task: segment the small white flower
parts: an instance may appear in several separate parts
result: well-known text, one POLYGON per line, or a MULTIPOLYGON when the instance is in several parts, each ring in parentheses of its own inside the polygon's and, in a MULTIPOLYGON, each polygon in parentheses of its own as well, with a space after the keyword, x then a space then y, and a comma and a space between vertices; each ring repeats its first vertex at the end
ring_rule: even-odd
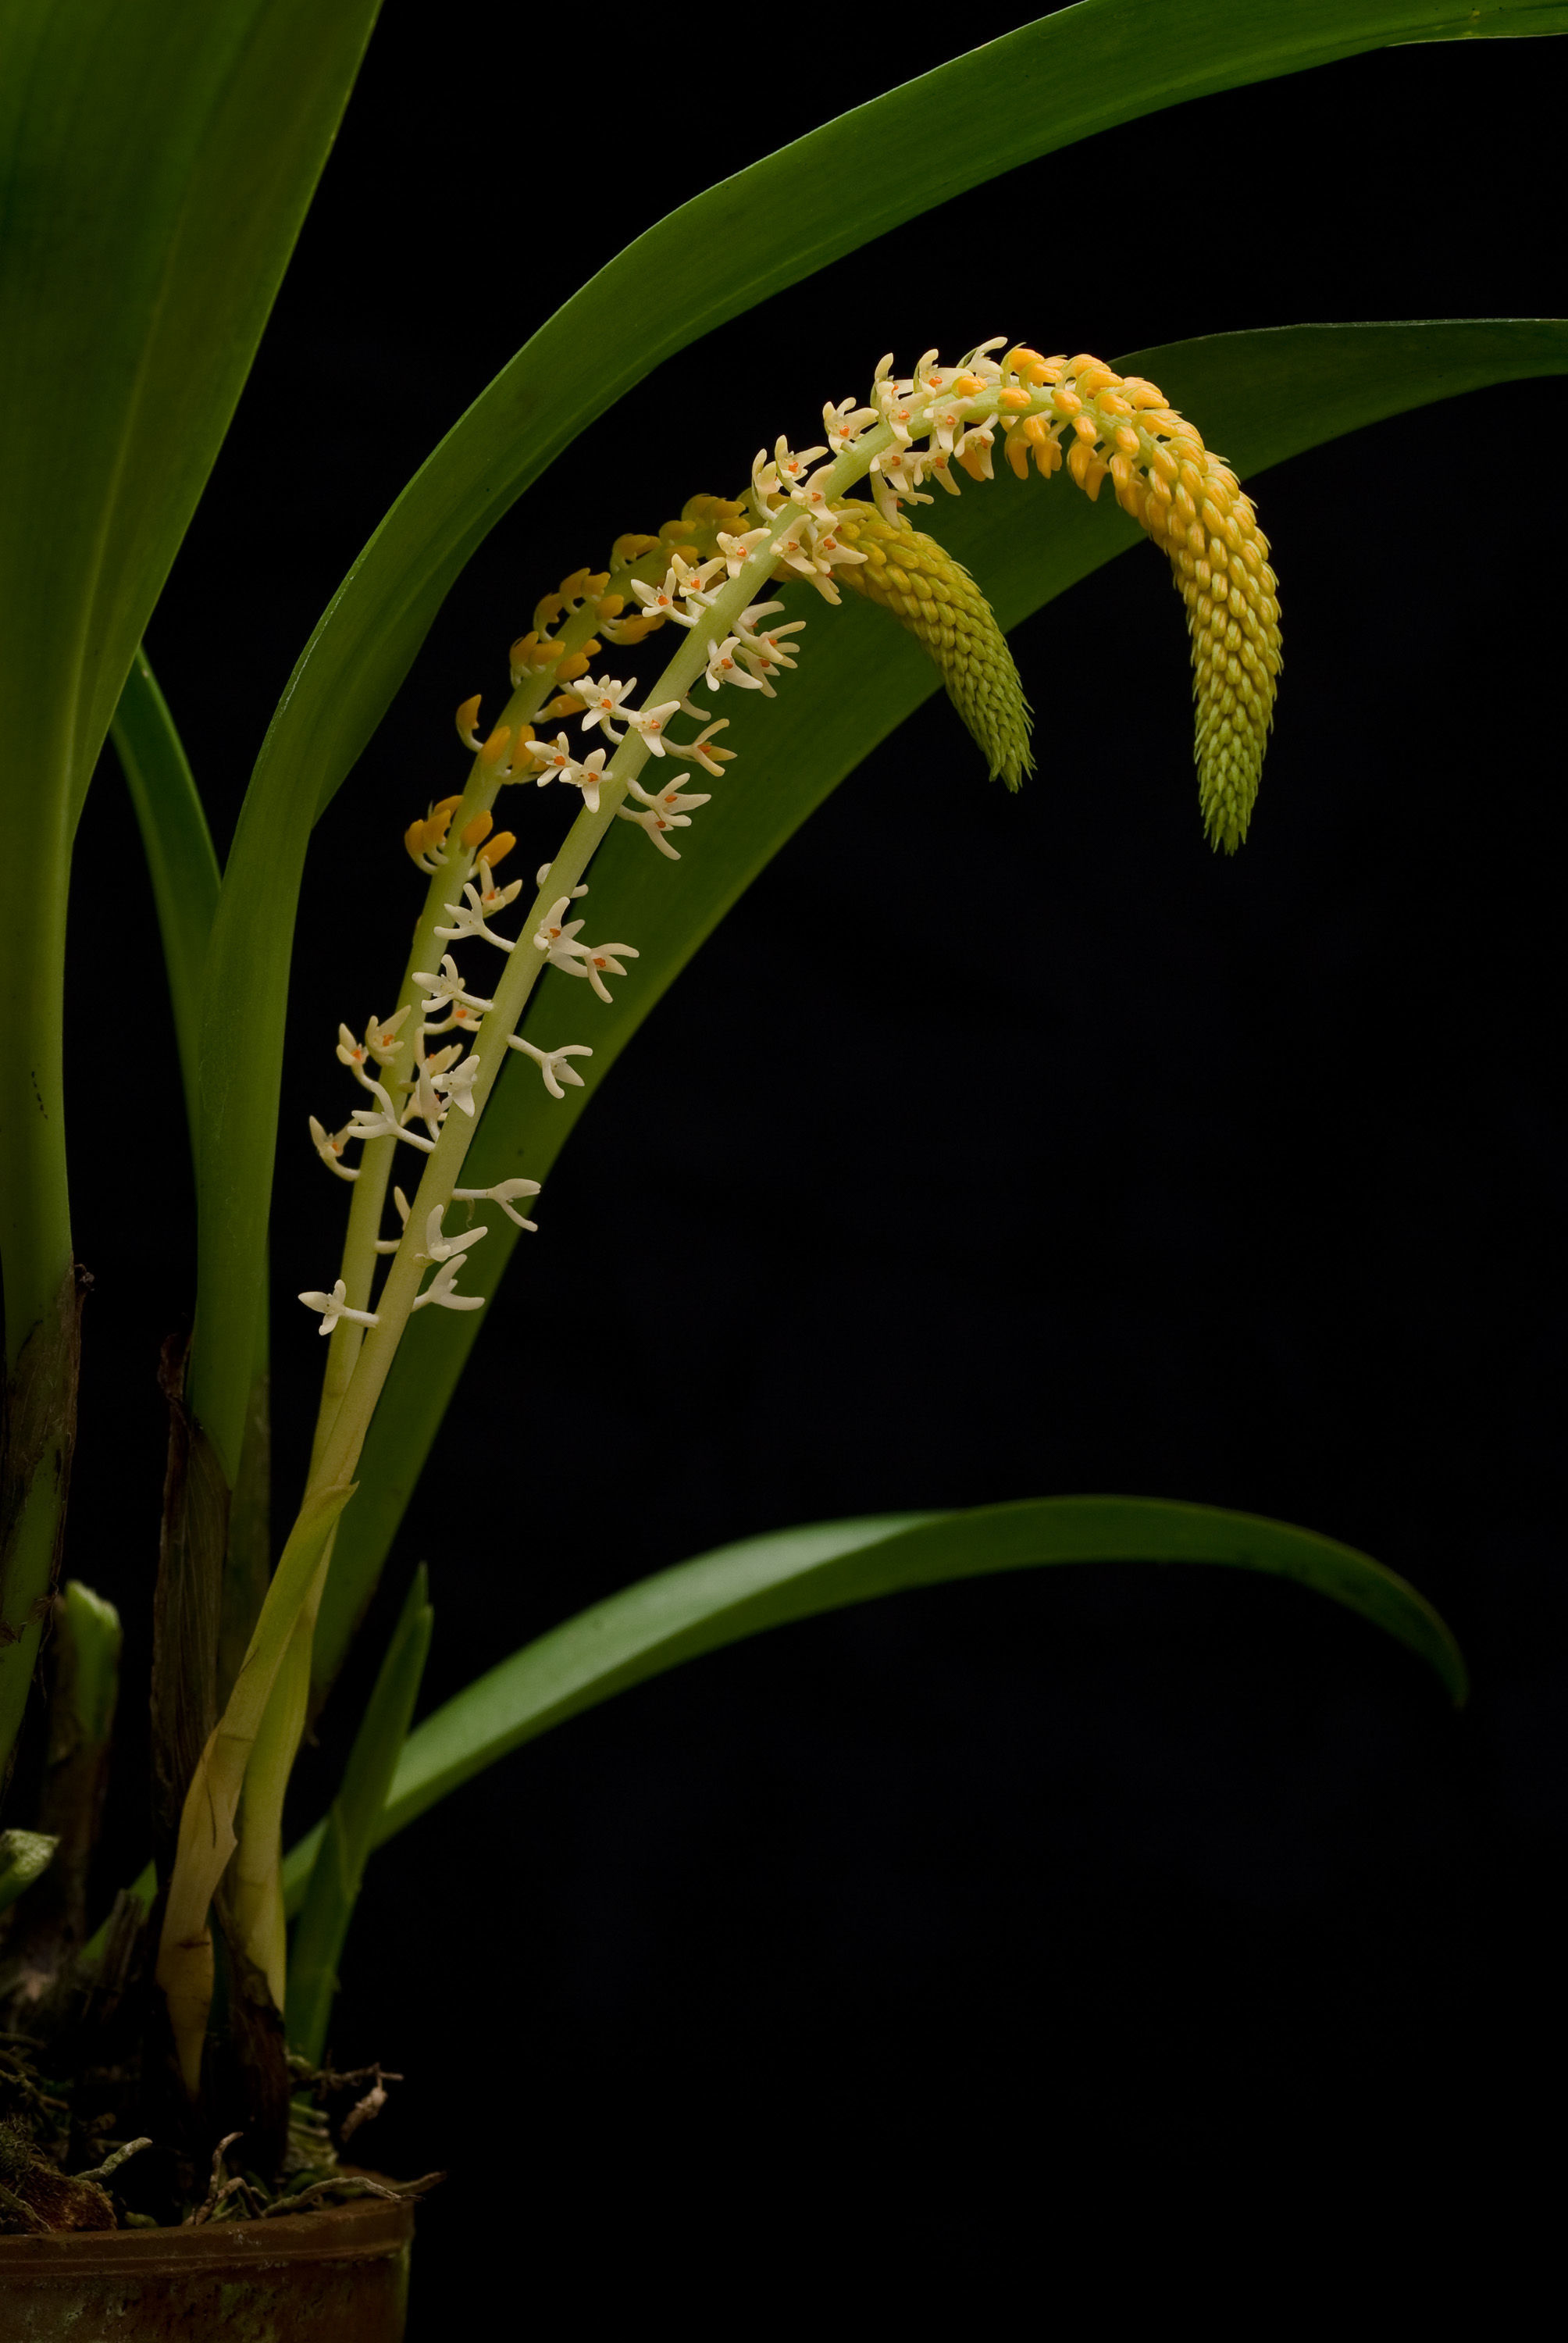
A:
POLYGON ((573 757, 567 734, 561 731, 551 743, 537 739, 527 744, 527 753, 540 768, 535 777, 538 787, 543 788, 555 779, 575 773, 577 760, 573 757))
POLYGON ((367 1025, 365 1037, 366 1045, 376 1062, 384 1068, 396 1061, 399 1048, 398 1036, 400 1029, 409 1014, 411 1004, 405 1004, 392 1018, 383 1021, 373 1017, 367 1025))
POLYGON ((532 938, 535 947, 556 965, 569 967, 574 956, 586 949, 575 941, 578 931, 584 923, 583 918, 568 923, 563 917, 570 899, 563 894, 550 906, 532 938))
POLYGON ((768 541, 770 532, 766 527, 759 527, 740 536, 731 536, 719 531, 717 539, 729 576, 733 578, 762 544, 768 541))
POLYGON ((635 677, 623 681, 606 676, 591 681, 584 679, 571 686, 573 692, 586 703, 580 727, 585 731, 602 726, 608 738, 618 743, 625 736, 614 729, 611 719, 622 714, 622 703, 638 682, 635 677))
POLYGON ((444 1235, 442 1228, 445 1207, 437 1206, 427 1215, 424 1249, 416 1252, 414 1258, 417 1261, 439 1263, 458 1259, 467 1248, 482 1239, 488 1233, 487 1227, 482 1225, 466 1230, 453 1236, 444 1235))
POLYGON ((440 1121, 445 1111, 439 1092, 438 1079, 461 1053, 461 1043, 448 1045, 430 1057, 420 1055, 416 1058, 413 1077, 399 1086, 410 1098, 401 1119, 405 1124, 416 1115, 424 1120, 433 1139, 438 1134, 440 1121))
POLYGON ((774 494, 788 494, 805 475, 809 467, 829 451, 823 445, 797 451, 790 450, 785 437, 781 435, 776 444, 773 462, 766 463, 762 450, 754 460, 752 470, 753 489, 761 509, 769 497, 774 494))
POLYGON ((598 996, 608 1005, 614 1001, 602 980, 607 973, 620 976, 627 972, 622 960, 640 957, 635 949, 619 941, 591 947, 574 945, 573 951, 580 956, 568 960, 553 959, 565 973, 586 978, 598 996))
POLYGON ((436 1077, 434 1085, 442 1094, 448 1108, 454 1105, 471 1119, 476 1113, 473 1088, 483 1061, 471 1051, 459 1065, 436 1077))
POLYGON ((799 662, 791 654, 801 647, 788 643, 785 639, 803 629, 806 621, 795 621, 760 632, 755 630, 755 621, 784 608, 783 603, 773 601, 751 606, 735 624, 740 658, 769 696, 775 696, 769 677, 780 669, 793 669, 799 662))
POLYGON ((376 1312, 356 1310, 347 1305, 346 1282, 339 1276, 330 1293, 318 1291, 301 1292, 297 1297, 307 1307, 322 1312, 322 1322, 317 1332, 323 1336, 329 1335, 341 1318, 367 1327, 374 1327, 380 1322, 376 1312))
MULTIPOLYGON (((509 954, 516 947, 517 939, 509 939, 491 930, 486 923, 485 904, 478 890, 466 882, 464 889, 465 904, 448 903, 445 907, 457 924, 447 927, 437 926, 433 931, 437 937, 445 940, 458 940, 467 936, 478 936, 509 954)), ((521 882, 514 882, 513 889, 504 891, 508 900, 514 897, 521 882)))
POLYGON ((709 655, 705 673, 709 688, 718 689, 724 683, 749 689, 763 689, 759 679, 748 673, 734 656, 738 647, 738 639, 731 634, 720 643, 709 638, 708 648, 709 655))
MULTIPOLYGON (((600 786, 603 779, 607 750, 601 748, 589 753, 586 759, 575 764, 572 769, 560 775, 562 779, 581 789, 587 809, 595 813, 598 809, 600 786)), ((612 734, 612 738, 618 741, 625 735, 612 734)))
POLYGON ((633 579, 632 591, 644 608, 670 619, 685 628, 693 625, 710 598, 708 589, 712 580, 724 573, 726 565, 723 559, 716 559, 690 568, 679 555, 675 556, 661 585, 655 588, 633 579))
POLYGON ((683 744, 671 741, 668 744, 670 753, 678 757, 691 759, 715 778, 722 777, 723 766, 720 759, 731 759, 737 752, 725 749, 709 751, 709 743, 719 731, 729 728, 729 719, 722 719, 709 724, 691 742, 683 744))
POLYGON ((916 504, 935 502, 933 498, 920 490, 920 481, 923 475, 924 458, 920 450, 895 447, 872 459, 869 477, 875 500, 884 518, 897 519, 900 499, 916 504))
POLYGON ((312 1141, 319 1157, 338 1178, 352 1183, 359 1175, 358 1168, 347 1166, 340 1160, 344 1147, 351 1138, 359 1136, 351 1121, 336 1133, 328 1134, 318 1120, 313 1115, 308 1118, 312 1141))
POLYGON ((433 1014, 446 1003, 459 1004, 482 1012, 491 1010, 495 1004, 492 999, 470 994, 465 990, 454 957, 449 954, 443 956, 439 973, 414 971, 412 980, 427 988, 427 996, 423 1002, 425 1012, 433 1014))
POLYGON ((459 1312, 475 1310, 484 1306, 484 1297, 458 1295, 454 1291, 456 1278, 464 1265, 464 1258, 459 1254, 442 1262, 430 1285, 415 1299, 412 1308, 417 1311, 431 1303, 459 1312))
POLYGON ((350 1135, 367 1141, 385 1137, 403 1140, 425 1152, 432 1151, 435 1142, 407 1128, 398 1117, 389 1095, 380 1084, 373 1086, 379 1110, 357 1109, 351 1118, 350 1135))
POLYGON ((680 596, 680 589, 672 571, 667 573, 665 579, 657 588, 636 578, 631 581, 632 593, 645 610, 661 618, 676 618, 680 596))
POLYGON ((667 833, 672 829, 690 827, 690 818, 687 809, 699 807, 711 801, 709 793, 682 793, 678 779, 653 796, 644 791, 634 781, 630 786, 647 810, 638 811, 624 807, 619 809, 619 818, 641 825, 657 849, 668 859, 680 860, 678 850, 668 842, 667 833))
MULTIPOLYGON (((879 376, 874 389, 881 421, 894 433, 896 447, 908 447, 910 437, 910 427, 915 416, 906 397, 910 386, 879 376)), ((883 459, 876 457, 871 467, 874 475, 883 459)))
POLYGON ((662 758, 667 751, 663 734, 668 719, 683 707, 680 699, 673 699, 639 711, 627 711, 630 727, 638 732, 651 754, 662 758))
POLYGON ((540 1068, 546 1089, 556 1100, 565 1099, 561 1082, 583 1088, 583 1078, 566 1061, 574 1057, 588 1057, 594 1053, 588 1045, 566 1045, 554 1051, 542 1051, 520 1036, 508 1036, 508 1047, 532 1059, 540 1068))
POLYGON ((340 1022, 336 1054, 341 1063, 349 1068, 358 1081, 367 1089, 373 1087, 372 1078, 367 1075, 364 1070, 370 1054, 368 1043, 357 1041, 347 1025, 340 1022))
POLYGON ((857 407, 852 397, 847 397, 835 406, 829 404, 823 407, 823 424, 829 446, 834 455, 841 454, 850 447, 868 427, 878 420, 878 411, 874 407, 857 407))
POLYGON ((480 881, 478 895, 479 907, 487 918, 492 917, 517 899, 522 891, 523 883, 520 879, 503 886, 497 886, 488 862, 481 850, 477 865, 480 881))
POLYGON ((819 517, 827 516, 830 510, 828 484, 832 468, 829 465, 798 481, 789 490, 790 501, 819 517))
POLYGON ((454 1201, 474 1202, 487 1201, 498 1202, 511 1220, 520 1228, 530 1232, 538 1232, 537 1223, 523 1217, 514 1207, 512 1200, 519 1196, 535 1196, 540 1192, 540 1182, 515 1176, 488 1189, 454 1189, 454 1201))

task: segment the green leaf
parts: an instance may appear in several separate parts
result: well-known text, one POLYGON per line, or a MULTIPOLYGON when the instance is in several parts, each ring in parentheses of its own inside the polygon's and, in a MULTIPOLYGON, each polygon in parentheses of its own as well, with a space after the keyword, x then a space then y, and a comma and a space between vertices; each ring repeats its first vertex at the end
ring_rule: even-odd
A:
MULTIPOLYGON (((1216 1564, 1292 1579, 1367 1618, 1428 1662, 1458 1705, 1469 1693, 1463 1658, 1442 1618, 1405 1580, 1359 1551, 1296 1527, 1250 1514, 1160 1500, 1081 1496, 1027 1502, 964 1511, 820 1524, 741 1542, 655 1574, 601 1602, 526 1646, 436 1711, 407 1739, 376 1836, 383 1841, 498 1759, 555 1725, 650 1676, 763 1630, 920 1585, 1037 1565, 1140 1561, 1216 1564)), ((320 1831, 292 1849, 285 1865, 286 1896, 302 1895, 320 1831)))
POLYGON ((337 1980, 337 1964, 378 1824, 407 1736, 427 1654, 433 1621, 425 1567, 420 1564, 405 1602, 349 1755, 338 1794, 325 1823, 324 1852, 314 1865, 288 1961, 286 2022, 290 2046, 315 2066, 321 2058, 337 1980))
POLYGON ((12 1361, 70 1270, 61 1035, 65 902, 72 831, 133 657, 228 425, 375 18, 374 0, 11 0, 0 16, 0 703, 4 715, 4 809, 11 848, 0 861, 0 982, 25 1055, 15 1071, 39 1112, 0 1122, 0 1242, 12 1361))
MULTIPOLYGON (((809 653, 772 704, 735 693, 728 739, 744 754, 690 832, 678 866, 662 861, 624 824, 604 845, 593 869, 596 928, 635 940, 641 956, 610 1007, 584 1021, 580 988, 554 972, 546 976, 522 1030, 539 1046, 586 1037, 595 1049, 588 1087, 554 1102, 528 1066, 511 1067, 487 1109, 465 1178, 477 1187, 519 1173, 543 1179, 609 1066, 704 939, 792 832, 877 744, 940 686, 932 665, 887 615, 849 598, 835 611, 810 600, 809 653)), ((1568 324, 1504 320, 1298 327, 1214 337, 1135 353, 1116 364, 1155 380, 1244 477, 1362 425, 1487 384, 1568 370, 1568 324)), ((485 1314, 427 1312, 410 1326, 372 1425, 356 1500, 341 1524, 318 1624, 314 1665, 317 1701, 335 1677, 485 1314)), ((1064 478, 1020 485, 1008 474, 921 518, 972 570, 1008 628, 1140 539, 1137 527, 1105 498, 1092 508, 1064 478)), ((1172 706, 1171 788, 1191 789, 1187 710, 1172 706)), ((487 1239, 484 1271, 492 1298, 518 1233, 503 1222, 487 1239)), ((973 786, 985 786, 977 757, 973 786)))
POLYGON ((203 978, 221 878, 206 814, 176 726, 144 651, 138 647, 112 721, 112 736, 134 808, 148 867, 168 980, 188 1127, 195 1141, 198 1102, 197 1059, 203 978))
POLYGON ((1568 29, 1562 0, 1082 0, 854 109, 679 207, 631 244, 546 323, 460 419, 398 499, 343 582, 295 669, 264 744, 236 840, 214 943, 199 1233, 198 1338, 193 1362, 193 1404, 225 1456, 237 1449, 256 1302, 251 1272, 268 1208, 292 930, 307 832, 370 737, 455 578, 497 520, 584 427, 661 362, 724 322, 908 219, 1023 163, 1161 107, 1403 41, 1568 29))
MULTIPOLYGON (((10 0, 0 35, 0 427, 5 507, 0 538, 0 671, 11 752, 15 718, 30 708, 63 745, 74 799, 80 802, 136 646, 223 439, 375 20, 371 0, 10 0)), ((58 759, 19 767, 34 788, 58 759)))

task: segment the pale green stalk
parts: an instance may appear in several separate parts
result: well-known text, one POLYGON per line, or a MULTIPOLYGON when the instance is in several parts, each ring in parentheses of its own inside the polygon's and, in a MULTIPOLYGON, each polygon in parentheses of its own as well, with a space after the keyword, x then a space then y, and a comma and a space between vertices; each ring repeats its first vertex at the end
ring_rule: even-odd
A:
MULTIPOLYGON (((399 1033, 396 1056, 379 1073, 391 1093, 409 1073, 424 988, 414 983, 414 970, 437 968, 444 946, 435 931, 477 864, 482 847, 471 851, 461 845, 461 831, 477 814, 491 812, 504 782, 497 766, 476 754, 463 795, 447 830, 447 864, 433 874, 409 951, 394 1012, 407 1006, 407 1040, 399 1033)), ((353 1192, 340 1269, 350 1308, 368 1309, 387 1199, 398 1141, 381 1138, 364 1147, 353 1192)), ((314 1474, 327 1431, 353 1372, 365 1330, 345 1318, 332 1331, 309 1469, 314 1474)), ((552 669, 536 670, 517 686, 496 722, 511 729, 513 759, 517 759, 519 729, 531 723, 547 699, 558 689, 556 661, 552 669)), ((579 650, 601 622, 590 599, 563 623, 557 639, 568 656, 579 650)), ((655 582, 653 556, 609 573, 611 593, 632 578, 655 582)), ((657 575, 662 577, 668 557, 661 551, 657 575)))
POLYGON ((213 1990, 214 1963, 208 1915, 213 1896, 236 1846, 234 1824, 248 1761, 299 1614, 316 1577, 334 1524, 353 1489, 320 1489, 307 1496, 279 1560, 236 1684, 206 1748, 186 1798, 160 1942, 156 1979, 166 1995, 182 2079, 193 2099, 199 2087, 202 2048, 213 1990))
MULTIPOLYGON (((315 1625, 331 1556, 330 1538, 319 1573, 291 1642, 247 1767, 233 1884, 235 1925, 250 1956, 266 1974, 279 2006, 283 2000, 284 1926, 281 1875, 283 1806, 307 1709, 309 1669, 315 1625)), ((447 861, 432 876, 393 1013, 407 1005, 407 1041, 399 1033, 396 1057, 377 1071, 391 1095, 411 1069, 424 987, 414 980, 414 970, 437 968, 444 947, 436 931, 484 850, 464 848, 461 833, 477 814, 490 812, 504 781, 496 761, 477 753, 459 804, 447 829, 447 861)), ((381 1138, 364 1147, 353 1192, 339 1273, 352 1308, 367 1309, 397 1141, 381 1138)), ((337 1407, 354 1373, 364 1329, 343 1318, 331 1333, 307 1483, 315 1477, 337 1407)), ((513 759, 520 759, 518 736, 558 686, 558 660, 523 678, 497 720, 511 729, 513 759)), ((562 625, 557 639, 568 656, 580 649, 601 622, 590 598, 562 625)), ((651 556, 611 577, 610 592, 621 578, 651 573, 651 556)))
POLYGON ((316 1619, 330 1559, 330 1534, 304 1603, 296 1618, 248 1760, 231 1879, 233 1920, 245 1954, 265 1974, 275 2006, 282 2007, 286 1978, 286 1926, 281 1877, 282 1816, 288 1781, 303 1731, 309 1692, 310 1656, 316 1619))

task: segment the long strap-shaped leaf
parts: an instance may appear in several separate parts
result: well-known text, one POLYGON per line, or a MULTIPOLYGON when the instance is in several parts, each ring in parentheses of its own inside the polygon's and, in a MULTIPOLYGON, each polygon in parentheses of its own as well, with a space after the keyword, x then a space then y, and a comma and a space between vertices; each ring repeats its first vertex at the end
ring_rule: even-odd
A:
POLYGON ((228 424, 367 40, 377 0, 6 0, 0 11, 0 804, 7 846, 0 863, 0 981, 15 1040, 12 1092, 27 1109, 0 1115, 0 1223, 9 1365, 22 1376, 12 1394, 6 1529, 0 1574, 0 1756, 5 1752, 37 1644, 37 1614, 64 1500, 64 1478, 38 1459, 70 1454, 75 1305, 65 1165, 62 1018, 67 882, 73 829, 123 682, 228 424))
MULTIPOLYGON (((1167 1501, 1081 1496, 816 1525, 741 1542, 659 1573, 593 1606, 522 1649, 427 1717, 407 1740, 376 1835, 382 1842, 476 1775, 525 1742, 637 1683, 762 1630, 917 1586, 1031 1566, 1133 1561, 1215 1564, 1289 1578, 1362 1614, 1428 1661, 1458 1705, 1468 1697, 1464 1660, 1442 1619, 1406 1581, 1359 1551, 1293 1526, 1253 1515, 1167 1501)), ((301 1902, 320 1837, 319 1826, 288 1855, 284 1883, 291 1911, 301 1902)))
MULTIPOLYGON (((663 862, 624 826, 602 849, 593 873, 596 928, 633 940, 641 956, 611 1007, 585 1011, 582 988, 548 975, 524 1027, 536 1044, 589 1040, 595 1051, 588 1087, 554 1102, 528 1067, 513 1068, 492 1100, 472 1158, 477 1186, 515 1174, 543 1178, 611 1062, 720 918, 811 810, 937 686, 935 672, 910 639, 875 610, 851 602, 829 613, 812 603, 804 661, 769 705, 736 692, 729 736, 744 758, 698 819, 678 866, 663 862)), ((1244 476, 1357 427, 1487 383, 1568 370, 1568 323, 1506 320, 1292 328, 1210 337, 1135 354, 1116 363, 1156 380, 1244 476)), ((410 1330, 374 1422, 357 1497, 340 1528, 316 1644, 317 1697, 325 1695, 369 1594, 483 1317, 428 1312, 410 1330)), ((1008 627, 1140 538, 1135 526, 1104 499, 1093 508, 1059 482, 1021 486, 1008 475, 925 518, 981 581, 1008 627)), ((1171 709, 1171 787, 1189 789, 1188 717, 1179 702, 1171 709)), ((485 1289, 492 1297, 516 1233, 495 1224, 484 1250, 485 1289)), ((1049 729, 1043 731, 1040 788, 1050 786, 1049 729)))
POLYGON ((25 755, 27 717, 64 730, 71 790, 79 804, 136 648, 226 430, 373 25, 378 0, 9 0, 0 17, 0 701, 6 709, 5 754, 18 757, 18 785, 36 792, 54 763, 25 755))
POLYGON ((203 805, 178 733, 144 650, 137 649, 110 728, 134 808, 148 867, 168 983, 188 1126, 194 1137, 198 1104, 197 1062, 203 974, 220 887, 219 870, 203 805))
POLYGON ((460 420, 397 501, 347 575, 297 666, 264 745, 236 836, 215 937, 207 1011, 211 1022, 201 1154, 198 1324, 192 1402, 224 1457, 236 1453, 251 1353, 252 1273, 268 1210, 289 957, 307 830, 371 736, 452 582, 494 523, 585 427, 661 361, 732 317, 922 211, 1032 158, 1171 104, 1401 42, 1568 30, 1564 0, 1082 0, 843 116, 680 207, 628 246, 546 324, 460 420))

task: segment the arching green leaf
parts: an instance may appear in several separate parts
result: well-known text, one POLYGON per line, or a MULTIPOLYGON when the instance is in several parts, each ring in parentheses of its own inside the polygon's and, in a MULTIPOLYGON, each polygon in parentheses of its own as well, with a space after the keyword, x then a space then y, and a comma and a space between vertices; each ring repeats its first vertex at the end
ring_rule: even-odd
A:
MULTIPOLYGON (((1432 1667, 1457 1705, 1468 1697, 1464 1661, 1445 1623, 1411 1585, 1366 1554, 1314 1534, 1258 1516, 1161 1500, 1066 1496, 971 1510, 820 1524, 748 1540, 661 1572, 598 1604, 522 1649, 440 1707, 407 1737, 375 1837, 381 1843, 478 1773, 528 1740, 638 1682, 766 1629, 918 1586, 1024 1567, 1134 1561, 1219 1565, 1288 1578, 1358 1613, 1413 1650, 1432 1667)), ((284 1879, 291 1910, 302 1900, 320 1837, 319 1829, 289 1853, 284 1879)))

